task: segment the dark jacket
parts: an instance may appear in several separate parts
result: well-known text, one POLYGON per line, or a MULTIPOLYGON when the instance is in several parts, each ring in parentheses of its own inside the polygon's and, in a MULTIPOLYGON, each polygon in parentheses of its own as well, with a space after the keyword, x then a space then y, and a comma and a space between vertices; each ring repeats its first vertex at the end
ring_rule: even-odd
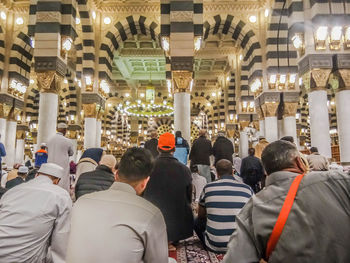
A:
POLYGON ((202 136, 195 140, 191 149, 190 155, 189 159, 190 159, 193 165, 199 164, 204 165, 210 165, 210 155, 212 155, 212 147, 211 142, 204 136, 202 136))
POLYGON ((261 162, 260 159, 254 156, 249 156, 244 158, 243 158, 241 166, 240 175, 243 179, 244 183, 245 183, 252 187, 255 192, 256 192, 256 184, 261 181, 264 175, 264 170, 261 162))
POLYGON ((33 168, 35 169, 31 169, 28 174, 25 181, 27 182, 35 178, 36 175, 39 169, 37 168, 33 168))
POLYGON ((189 146, 187 140, 186 140, 182 137, 176 137, 175 140, 175 144, 176 148, 175 150, 174 157, 180 161, 182 163, 186 165, 187 163, 187 158, 189 151, 189 146))
POLYGON ((158 207, 161 211, 164 217, 167 228, 168 240, 171 241, 176 241, 185 239, 193 235, 193 218, 191 206, 192 182, 191 172, 188 167, 179 162, 179 161, 170 154, 162 153, 155 162, 155 167, 144 193, 144 197, 158 207))
POLYGON ((22 178, 18 176, 17 177, 11 180, 6 182, 6 189, 10 189, 20 184, 25 182, 26 181, 22 178))
POLYGON ((213 146, 213 154, 215 158, 215 164, 220 160, 222 159, 226 159, 233 163, 233 158, 234 148, 232 143, 230 140, 223 136, 219 136, 215 142, 213 146))
POLYGON ((75 193, 76 199, 77 199, 83 195, 98 191, 106 190, 110 188, 110 186, 114 183, 115 179, 114 175, 109 167, 108 167, 104 165, 98 165, 94 171, 88 172, 81 174, 79 178, 75 187, 75 193))
POLYGON ((154 158, 158 157, 159 153, 157 149, 158 147, 158 140, 154 138, 151 139, 145 142, 144 148, 149 150, 152 154, 154 158))

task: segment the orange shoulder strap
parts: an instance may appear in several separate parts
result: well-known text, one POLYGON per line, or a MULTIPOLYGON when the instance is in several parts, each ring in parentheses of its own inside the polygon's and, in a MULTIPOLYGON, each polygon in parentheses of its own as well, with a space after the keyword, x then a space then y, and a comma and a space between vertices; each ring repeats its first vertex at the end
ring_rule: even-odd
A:
POLYGON ((304 176, 304 174, 299 174, 293 181, 287 195, 274 227, 267 244, 266 253, 266 259, 268 260, 272 252, 277 244, 284 227, 285 224, 287 220, 295 198, 297 192, 301 181, 304 176))

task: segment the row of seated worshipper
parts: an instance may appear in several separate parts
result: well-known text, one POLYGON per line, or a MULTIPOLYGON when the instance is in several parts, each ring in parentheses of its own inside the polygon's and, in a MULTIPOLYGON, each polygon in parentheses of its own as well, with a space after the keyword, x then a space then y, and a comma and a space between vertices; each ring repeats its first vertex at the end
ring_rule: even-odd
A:
POLYGON ((192 235, 194 228, 208 250, 226 254, 222 262, 258 262, 263 259, 269 262, 350 262, 350 253, 348 246, 350 239, 350 177, 338 171, 312 172, 305 175, 305 166, 295 145, 285 141, 277 141, 267 145, 262 154, 262 162, 267 174, 266 187, 255 195, 250 187, 237 181, 233 176, 232 165, 228 160, 218 160, 216 166, 218 180, 205 185, 199 199, 198 218, 194 221, 191 208, 192 179, 190 170, 171 156, 174 150, 175 140, 174 136, 166 133, 160 136, 158 144, 160 155, 155 161, 148 150, 140 148, 129 148, 122 157, 115 173, 115 182, 106 190, 81 195, 73 207, 68 192, 57 186, 65 171, 60 166, 50 163, 42 165, 35 179, 8 190, 0 200, 0 254, 1 262, 83 262, 92 263, 99 262, 164 263, 168 262, 168 252, 171 245, 192 235), (271 248, 270 237, 278 217, 290 188, 295 189, 295 179, 298 183, 293 202, 282 232, 271 248))

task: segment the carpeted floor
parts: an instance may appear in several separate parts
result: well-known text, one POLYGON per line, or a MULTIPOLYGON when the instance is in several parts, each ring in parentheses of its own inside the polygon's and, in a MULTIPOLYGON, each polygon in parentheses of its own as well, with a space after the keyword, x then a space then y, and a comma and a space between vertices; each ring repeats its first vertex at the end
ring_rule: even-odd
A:
POLYGON ((174 252, 170 253, 170 256, 176 259, 178 263, 218 263, 222 261, 223 257, 223 255, 219 254, 217 254, 204 250, 199 240, 195 235, 194 237, 193 237, 181 242, 180 243, 176 248, 177 248, 176 252, 174 252))

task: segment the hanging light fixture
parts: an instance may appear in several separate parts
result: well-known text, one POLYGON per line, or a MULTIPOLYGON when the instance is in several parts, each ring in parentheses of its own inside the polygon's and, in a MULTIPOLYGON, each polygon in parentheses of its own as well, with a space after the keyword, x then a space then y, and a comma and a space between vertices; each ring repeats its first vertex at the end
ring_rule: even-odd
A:
POLYGON ((343 28, 340 26, 335 26, 331 29, 330 40, 330 46, 329 46, 331 50, 339 50, 341 47, 341 43, 343 36, 343 28))
POLYGON ((299 54, 299 56, 303 56, 305 53, 304 36, 304 34, 302 33, 297 33, 292 37, 292 41, 293 45, 298 52, 299 54))
POLYGON ((328 35, 328 27, 326 26, 321 26, 316 30, 315 37, 315 46, 316 50, 325 50, 326 48, 326 42, 328 35))
POLYGON ((161 45, 163 49, 165 52, 169 52, 170 48, 169 38, 167 37, 162 37, 161 40, 161 45))
POLYGON ((344 48, 346 49, 350 49, 350 26, 349 26, 345 28, 344 44, 344 48))

